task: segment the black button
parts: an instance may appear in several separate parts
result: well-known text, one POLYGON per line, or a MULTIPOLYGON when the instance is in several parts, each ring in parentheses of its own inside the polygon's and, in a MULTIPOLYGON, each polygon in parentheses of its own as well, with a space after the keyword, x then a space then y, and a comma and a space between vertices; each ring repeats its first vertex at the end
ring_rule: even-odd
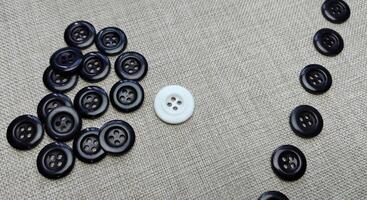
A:
POLYGON ((273 152, 271 160, 272 168, 275 174, 280 178, 287 181, 294 181, 300 178, 304 175, 307 166, 306 159, 304 155, 297 147, 290 145, 284 145, 279 147, 273 152))
POLYGON ((306 138, 311 138, 316 136, 322 131, 323 125, 323 120, 321 114, 314 108, 310 106, 306 105, 302 105, 297 107, 291 112, 290 119, 290 124, 291 128, 295 134, 301 137, 306 138))
POLYGON ((110 92, 110 99, 113 106, 120 111, 125 112, 131 112, 137 110, 142 104, 144 100, 144 91, 140 84, 137 82, 133 81, 129 81, 123 80, 125 81, 120 81, 113 85, 110 92))
POLYGON ((82 52, 79 49, 71 47, 66 47, 56 51, 51 57, 50 60, 50 66, 55 70, 60 73, 67 74, 71 74, 77 72, 82 64, 83 56, 82 52))
POLYGON ((51 93, 42 98, 37 107, 37 113, 40 120, 44 122, 45 121, 48 114, 49 113, 54 109, 61 106, 66 106, 71 107, 73 106, 71 101, 70 98, 63 94, 59 93, 51 93))
POLYGON ((117 74, 121 79, 126 80, 139 80, 143 79, 146 74, 148 69, 148 65, 146 60, 143 55, 140 54, 136 52, 127 52, 122 54, 117 58, 117 59, 115 63, 115 70, 117 74))
POLYGON ((315 48, 322 54, 328 56, 334 56, 338 54, 342 51, 344 47, 344 43, 342 38, 339 33, 331 29, 325 28, 324 29, 320 29, 315 35, 313 41, 315 48))
POLYGON ((286 195, 285 195, 282 193, 278 191, 268 191, 264 193, 257 199, 260 200, 289 200, 286 195))
POLYGON ((39 144, 43 137, 44 130, 40 120, 36 117, 31 115, 23 115, 14 119, 9 125, 7 129, 7 139, 10 145, 17 149, 22 150, 28 150, 33 148, 39 144))
POLYGON ((73 108, 65 106, 61 106, 57 108, 56 108, 49 113, 46 119, 45 127, 46 131, 47 134, 52 138, 58 141, 67 141, 73 139, 76 133, 80 131, 82 124, 82 122, 78 114, 73 108))
POLYGON ((96 38, 96 45, 99 51, 100 51, 105 54, 110 55, 116 55, 123 51, 126 47, 127 43, 127 38, 125 34, 121 29, 114 27, 108 27, 99 31, 96 38))
POLYGON ((38 170, 41 174, 47 178, 52 179, 56 179, 64 177, 68 175, 72 170, 74 166, 75 160, 72 150, 69 146, 63 143, 59 142, 55 142, 47 145, 39 152, 37 159, 37 166, 38 170))
POLYGON ((75 108, 82 117, 89 118, 96 118, 102 115, 107 111, 109 104, 108 96, 106 92, 101 88, 97 86, 89 86, 80 90, 76 95, 74 99, 74 104, 75 108))
POLYGON ((107 77, 110 71, 110 62, 107 56, 106 56, 101 53, 97 52, 91 52, 84 55, 83 62, 80 72, 80 76, 85 80, 89 82, 97 82, 102 80, 107 77))
POLYGON ((330 22, 339 24, 345 22, 350 16, 350 9, 346 2, 345 2, 342 0, 326 0, 323 4, 321 10, 324 17, 330 22))
POLYGON ((314 64, 312 64, 307 66, 301 71, 300 76, 300 82, 303 88, 308 92, 314 94, 320 94, 325 92, 329 90, 332 84, 332 79, 331 75, 327 69, 320 65, 314 64))
POLYGON ((43 81, 45 86, 50 90, 56 92, 67 92, 73 89, 76 85, 78 81, 78 76, 76 75, 67 75, 61 74, 55 71, 50 67, 48 67, 45 71, 43 75, 43 81))
POLYGON ((130 150, 134 144, 135 140, 135 133, 133 129, 127 122, 119 120, 113 120, 104 124, 100 130, 99 141, 102 148, 107 152, 113 154, 122 154, 130 150))
POLYGON ((96 33, 94 26, 90 23, 85 21, 77 21, 72 23, 66 28, 66 29, 64 33, 64 39, 66 43, 70 46, 79 48, 84 49, 92 45, 94 41, 96 33))
POLYGON ((82 161, 88 163, 94 163, 99 161, 103 159, 106 155, 104 151, 101 147, 99 143, 99 130, 98 128, 90 127, 92 128, 87 128, 82 130, 76 137, 73 142, 73 150, 77 158, 82 161))

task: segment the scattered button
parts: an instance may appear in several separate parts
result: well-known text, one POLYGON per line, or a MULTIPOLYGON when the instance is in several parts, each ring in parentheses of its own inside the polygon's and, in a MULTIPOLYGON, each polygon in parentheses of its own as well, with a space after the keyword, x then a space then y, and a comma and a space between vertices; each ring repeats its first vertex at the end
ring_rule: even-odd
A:
POLYGON ((260 200, 289 200, 286 195, 285 195, 282 193, 278 191, 268 191, 264 193, 257 199, 260 200))
POLYGON ((99 51, 100 51, 105 54, 110 55, 116 55, 120 53, 126 48, 127 42, 127 38, 125 34, 121 29, 114 27, 108 27, 99 31, 96 38, 96 45, 99 51))
POLYGON ((330 22, 339 24, 345 22, 350 16, 350 9, 346 2, 345 2, 342 0, 326 0, 323 4, 321 10, 324 17, 330 22))
POLYGON ((90 127, 92 128, 87 128, 82 130, 76 137, 73 142, 73 150, 77 158, 82 161, 88 163, 94 163, 99 161, 103 159, 106 155, 104 151, 101 147, 99 143, 99 130, 98 128, 90 127))
POLYGON ((194 99, 191 93, 186 89, 180 86, 176 85, 171 85, 163 88, 159 91, 155 98, 154 104, 154 108, 157 115, 161 120, 167 123, 172 124, 177 124, 182 123, 189 119, 192 115, 194 111, 195 104, 194 103, 194 99))
POLYGON ((106 56, 99 52, 91 52, 84 55, 82 66, 80 72, 80 77, 89 82, 94 82, 92 83, 98 82, 106 78, 108 75, 110 71, 110 62, 107 56, 106 56))
POLYGON ((92 45, 94 41, 96 33, 94 26, 90 23, 86 21, 77 21, 72 23, 66 28, 66 29, 64 33, 64 39, 66 43, 70 46, 82 49, 84 49, 92 45))
POLYGON ((113 85, 110 92, 110 99, 113 106, 118 110, 122 112, 131 112, 136 110, 142 106, 144 99, 144 91, 140 84, 138 82, 132 81, 122 80, 124 81, 120 81, 113 85))
POLYGON ((312 64, 307 66, 301 71, 300 78, 300 82, 303 88, 308 92, 314 94, 321 94, 329 90, 332 84, 332 79, 331 75, 327 69, 320 65, 314 64, 312 64))
POLYGON ((108 96, 104 89, 101 88, 97 86, 89 86, 80 90, 76 95, 74 99, 74 104, 75 108, 82 117, 89 118, 96 118, 102 115, 107 111, 109 104, 108 96))
POLYGON ((82 62, 83 58, 83 54, 82 53, 79 49, 72 47, 66 47, 58 50, 54 53, 53 54, 50 59, 50 66, 55 70, 60 73, 67 74, 71 74, 76 72, 80 69, 82 62))
POLYGON ((45 122, 47 115, 54 109, 61 106, 65 106, 72 107, 73 105, 70 99, 70 98, 63 94, 59 93, 51 93, 42 98, 37 107, 37 112, 38 116, 41 121, 45 122))
POLYGON ((291 112, 290 119, 290 126, 294 133, 300 137, 307 138, 311 138, 316 136, 322 131, 323 125, 323 120, 321 114, 314 108, 310 106, 306 105, 302 105, 297 107, 291 112))
POLYGON ((74 166, 75 160, 72 150, 69 146, 63 143, 59 142, 55 142, 47 145, 39 152, 37 159, 37 167, 39 172, 45 177, 51 179, 56 179, 64 177, 68 175, 72 170, 74 166))
POLYGON ((10 145, 15 148, 21 150, 27 150, 31 149, 35 147, 39 144, 43 137, 44 130, 40 120, 36 117, 31 115, 23 115, 14 119, 9 125, 7 129, 7 139, 10 145))
POLYGON ((52 138, 58 141, 67 141, 73 139, 76 133, 80 131, 82 124, 82 122, 79 115, 78 114, 73 108, 65 106, 60 106, 60 107, 53 109, 47 116, 45 125, 46 133, 52 138))
POLYGON ((45 87, 54 92, 67 92, 73 89, 76 85, 78 81, 78 76, 76 75, 64 75, 59 73, 55 71, 50 67, 48 67, 45 71, 43 75, 43 80, 45 87))
POLYGON ((315 48, 322 54, 328 56, 334 56, 338 54, 342 51, 344 47, 344 43, 342 38, 340 34, 333 30, 332 29, 324 28, 325 29, 320 29, 315 35, 313 41, 315 48))
POLYGON ((136 52, 125 52, 118 57, 115 63, 115 71, 120 78, 124 80, 139 80, 143 79, 146 74, 148 69, 148 65, 146 60, 143 55, 140 54, 136 52))
POLYGON ((290 145, 284 145, 279 147, 273 152, 271 160, 272 168, 275 174, 280 178, 287 181, 294 181, 302 177, 304 174, 306 170, 307 162, 306 164, 306 159, 304 155, 297 147, 290 145))
POLYGON ((100 144, 101 146, 106 152, 117 155, 118 154, 122 154, 130 150, 134 144, 135 140, 135 133, 133 129, 127 122, 119 120, 113 120, 104 124, 100 130, 99 139, 100 144))

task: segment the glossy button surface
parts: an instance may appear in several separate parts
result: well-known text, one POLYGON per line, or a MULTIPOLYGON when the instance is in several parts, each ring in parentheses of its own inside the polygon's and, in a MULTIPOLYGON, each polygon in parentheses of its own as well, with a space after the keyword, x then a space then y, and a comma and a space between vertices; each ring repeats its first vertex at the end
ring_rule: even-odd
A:
POLYGON ((258 199, 259 200, 289 200, 286 195, 285 195, 282 193, 278 191, 266 191, 268 192, 264 192, 258 199))
POLYGON ((60 73, 67 74, 72 74, 76 72, 80 69, 82 62, 83 58, 83 54, 82 53, 79 49, 72 47, 66 47, 58 50, 54 53, 53 54, 50 59, 50 67, 51 67, 55 70, 60 73))
POLYGON ((66 43, 70 46, 76 47, 79 48, 84 49, 92 45, 94 41, 96 33, 94 26, 90 23, 86 21, 78 21, 71 23, 66 29, 64 33, 64 39, 66 43))
POLYGON ((316 136, 322 131, 323 125, 323 120, 321 115, 318 111, 318 110, 311 106, 305 105, 301 105, 297 107, 291 112, 290 119, 290 124, 291 128, 295 134, 301 137, 306 138, 311 138, 316 136))
POLYGON ((79 132, 73 142, 73 150, 77 158, 82 161, 88 163, 94 163, 99 161, 103 159, 106 155, 104 151, 101 147, 99 143, 99 129, 94 127, 83 129, 80 133, 79 132))
POLYGON ((116 27, 108 27, 99 31, 96 37, 95 42, 97 47, 99 51, 107 55, 116 55, 120 53, 126 48, 127 42, 127 38, 124 32, 120 29, 116 27))
POLYGON ((343 52, 342 51, 344 47, 344 42, 340 34, 335 31, 331 29, 325 28, 323 28, 316 32, 315 37, 314 35, 313 41, 314 45, 318 52, 319 52, 324 55, 329 56, 335 56, 341 52, 343 52))
POLYGON ((100 87, 96 86, 89 86, 80 90, 76 95, 74 99, 74 104, 75 108, 82 117, 89 118, 96 118, 102 115, 107 111, 109 104, 108 96, 105 90, 100 87))
POLYGON ((113 85, 110 92, 110 99, 113 106, 118 110, 122 112, 131 112, 137 110, 143 104, 144 98, 144 91, 142 87, 138 82, 134 81, 128 81, 124 80, 126 81, 120 81, 113 85))
POLYGON ((349 19, 351 13, 348 5, 345 1, 341 0, 326 0, 322 5, 321 10, 324 17, 330 22, 339 24, 344 22, 349 19))
POLYGON ((148 64, 144 56, 136 52, 125 52, 118 57, 115 63, 115 71, 119 77, 123 80, 139 80, 143 79, 146 74, 148 70, 148 64))
POLYGON ((301 71, 300 76, 300 82, 303 88, 308 92, 314 94, 321 94, 329 90, 332 84, 332 78, 330 73, 327 69, 320 65, 314 64, 312 64, 307 66, 301 71))
POLYGON ((46 88, 54 92, 67 92, 73 89, 76 85, 78 81, 78 76, 74 74, 75 75, 71 75, 61 74, 60 73, 55 71, 50 67, 48 67, 44 72, 43 77, 43 81, 46 88))
POLYGON ((86 54, 85 54, 83 58, 83 63, 80 72, 80 77, 89 82, 98 82, 106 78, 108 75, 110 71, 111 66, 110 65, 110 61, 108 57, 99 52, 90 52, 86 54))

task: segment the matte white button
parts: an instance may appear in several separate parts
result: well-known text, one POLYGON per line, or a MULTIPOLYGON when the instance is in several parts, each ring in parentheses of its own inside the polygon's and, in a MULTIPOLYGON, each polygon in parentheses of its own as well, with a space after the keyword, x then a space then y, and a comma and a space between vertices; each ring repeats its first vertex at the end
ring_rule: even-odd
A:
POLYGON ((193 114, 195 105, 193 96, 188 90, 180 86, 176 85, 170 85, 161 89, 157 94, 154 103, 154 108, 157 115, 161 120, 167 123, 172 124, 179 124, 184 122, 190 118, 193 114))

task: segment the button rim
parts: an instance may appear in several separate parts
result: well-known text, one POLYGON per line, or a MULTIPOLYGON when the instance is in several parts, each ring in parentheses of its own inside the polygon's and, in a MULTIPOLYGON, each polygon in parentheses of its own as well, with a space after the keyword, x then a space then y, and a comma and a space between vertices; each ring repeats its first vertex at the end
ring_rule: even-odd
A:
POLYGON ((82 65, 80 71, 80 77, 84 80, 91 83, 95 83, 99 82, 103 80, 109 75, 111 67, 111 64, 109 58, 105 55, 100 52, 94 51, 95 52, 90 52, 84 55, 82 65), (101 72, 95 75, 91 75, 85 70, 87 62, 91 59, 96 57, 98 57, 101 61, 104 67, 104 70, 101 72))
POLYGON ((64 47, 62 48, 57 50, 51 55, 50 60, 50 67, 52 68, 59 73, 63 74, 67 74, 67 75, 76 73, 80 68, 82 63, 83 57, 83 55, 80 49, 73 47, 64 47), (56 59, 58 55, 65 51, 70 51, 74 52, 76 56, 76 60, 71 66, 63 65, 59 63, 57 63, 56 59))
POLYGON ((71 91, 73 89, 74 89, 78 82, 78 76, 74 74, 75 75, 62 75, 65 76, 69 76, 69 80, 67 83, 67 84, 62 85, 55 83, 51 80, 52 73, 59 73, 55 71, 50 67, 47 67, 44 72, 43 77, 43 82, 46 88, 51 91, 53 92, 57 92, 64 93, 71 91))
POLYGON ((344 41, 342 37, 339 33, 332 29, 328 28, 322 28, 316 32, 314 36, 313 41, 314 46, 319 53, 323 55, 331 57, 336 56, 342 52, 344 48, 344 41), (339 48, 336 49, 331 51, 324 48, 321 41, 324 34, 325 34, 328 33, 334 36, 338 39, 339 44, 339 48))
POLYGON ((336 24, 340 24, 346 22, 350 17, 351 13, 349 5, 344 1, 342 0, 327 0, 322 4, 321 9, 322 14, 326 20, 327 19, 330 22, 336 24), (346 9, 347 10, 346 13, 343 18, 333 16, 327 11, 329 10, 328 7, 332 2, 335 2, 343 4, 343 5, 346 9))
POLYGON ((58 100, 62 101, 64 106, 73 107, 73 104, 70 98, 67 96, 61 93, 56 92, 52 92, 43 97, 39 102, 37 106, 37 114, 39 119, 44 123, 48 114, 45 110, 45 108, 46 104, 53 100, 58 100))
POLYGON ((67 45, 71 46, 72 47, 83 49, 85 49, 93 45, 96 34, 96 31, 93 25, 89 22, 83 20, 79 20, 74 22, 73 22, 67 26, 67 27, 64 32, 64 39, 67 45), (71 31, 77 27, 79 26, 83 26, 87 27, 91 34, 91 36, 87 41, 83 42, 77 42, 72 39, 71 35, 71 31))
POLYGON ((332 77, 329 71, 324 67, 318 64, 309 64, 303 68, 300 74, 300 78, 299 79, 302 87, 309 93, 317 95, 322 94, 326 92, 331 88, 332 84, 332 77), (325 81, 327 82, 323 88, 317 88, 313 86, 309 83, 307 78, 306 75, 313 70, 317 70, 323 72, 327 80, 325 81))
POLYGON ((274 200, 274 197, 277 200, 289 200, 287 196, 279 191, 267 191, 263 193, 258 199, 259 200, 274 200))
POLYGON ((87 86, 78 91, 74 98, 74 107, 77 112, 84 118, 94 119, 99 117, 103 115, 103 114, 107 112, 109 105, 109 100, 107 92, 102 88, 98 86, 87 86), (96 110, 94 111, 90 111, 83 106, 81 101, 86 94, 92 92, 97 93, 101 98, 101 103, 100 107, 96 110))
POLYGON ((83 162, 93 164, 91 163, 96 163, 100 161, 105 158, 106 154, 100 144, 100 150, 95 154, 91 155, 83 152, 83 150, 81 148, 81 143, 86 136, 92 135, 96 136, 96 138, 99 142, 99 135, 100 129, 95 127, 89 127, 80 131, 76 136, 73 142, 73 151, 76 156, 79 160, 83 162))
POLYGON ((122 53, 117 59, 116 59, 114 67, 115 67, 115 71, 119 78, 123 80, 137 80, 135 81, 141 80, 146 76, 148 69, 148 65, 147 61, 143 55, 137 52, 131 51, 127 52, 122 53), (122 68, 122 63, 129 58, 134 58, 140 62, 140 70, 137 72, 139 73, 130 74, 125 72, 122 68))
POLYGON ((110 94, 109 93, 111 103, 116 110, 126 113, 135 111, 139 109, 143 104, 145 97, 144 90, 142 86, 137 82, 132 80, 121 80, 117 82, 111 87, 110 94), (134 88, 136 91, 136 95, 137 95, 136 99, 133 103, 126 105, 119 102, 117 95, 119 90, 124 86, 128 86, 134 88))
POLYGON ((106 27, 99 31, 95 39, 95 43, 97 48, 101 53, 112 56, 116 55, 124 51, 126 48, 128 42, 127 37, 124 31, 117 27, 106 27), (118 33, 116 34, 120 36, 119 46, 118 44, 116 48, 108 48, 104 45, 103 44, 103 36, 108 33, 110 33, 111 32, 118 33))
POLYGON ((298 136, 307 139, 315 137, 321 133, 324 125, 322 116, 319 111, 315 108, 311 106, 307 105, 300 105, 295 108, 292 111, 290 115, 290 125, 293 132, 298 136), (317 121, 315 127, 310 130, 306 131, 302 129, 300 125, 298 125, 298 115, 301 113, 306 112, 306 111, 313 114, 317 121))

